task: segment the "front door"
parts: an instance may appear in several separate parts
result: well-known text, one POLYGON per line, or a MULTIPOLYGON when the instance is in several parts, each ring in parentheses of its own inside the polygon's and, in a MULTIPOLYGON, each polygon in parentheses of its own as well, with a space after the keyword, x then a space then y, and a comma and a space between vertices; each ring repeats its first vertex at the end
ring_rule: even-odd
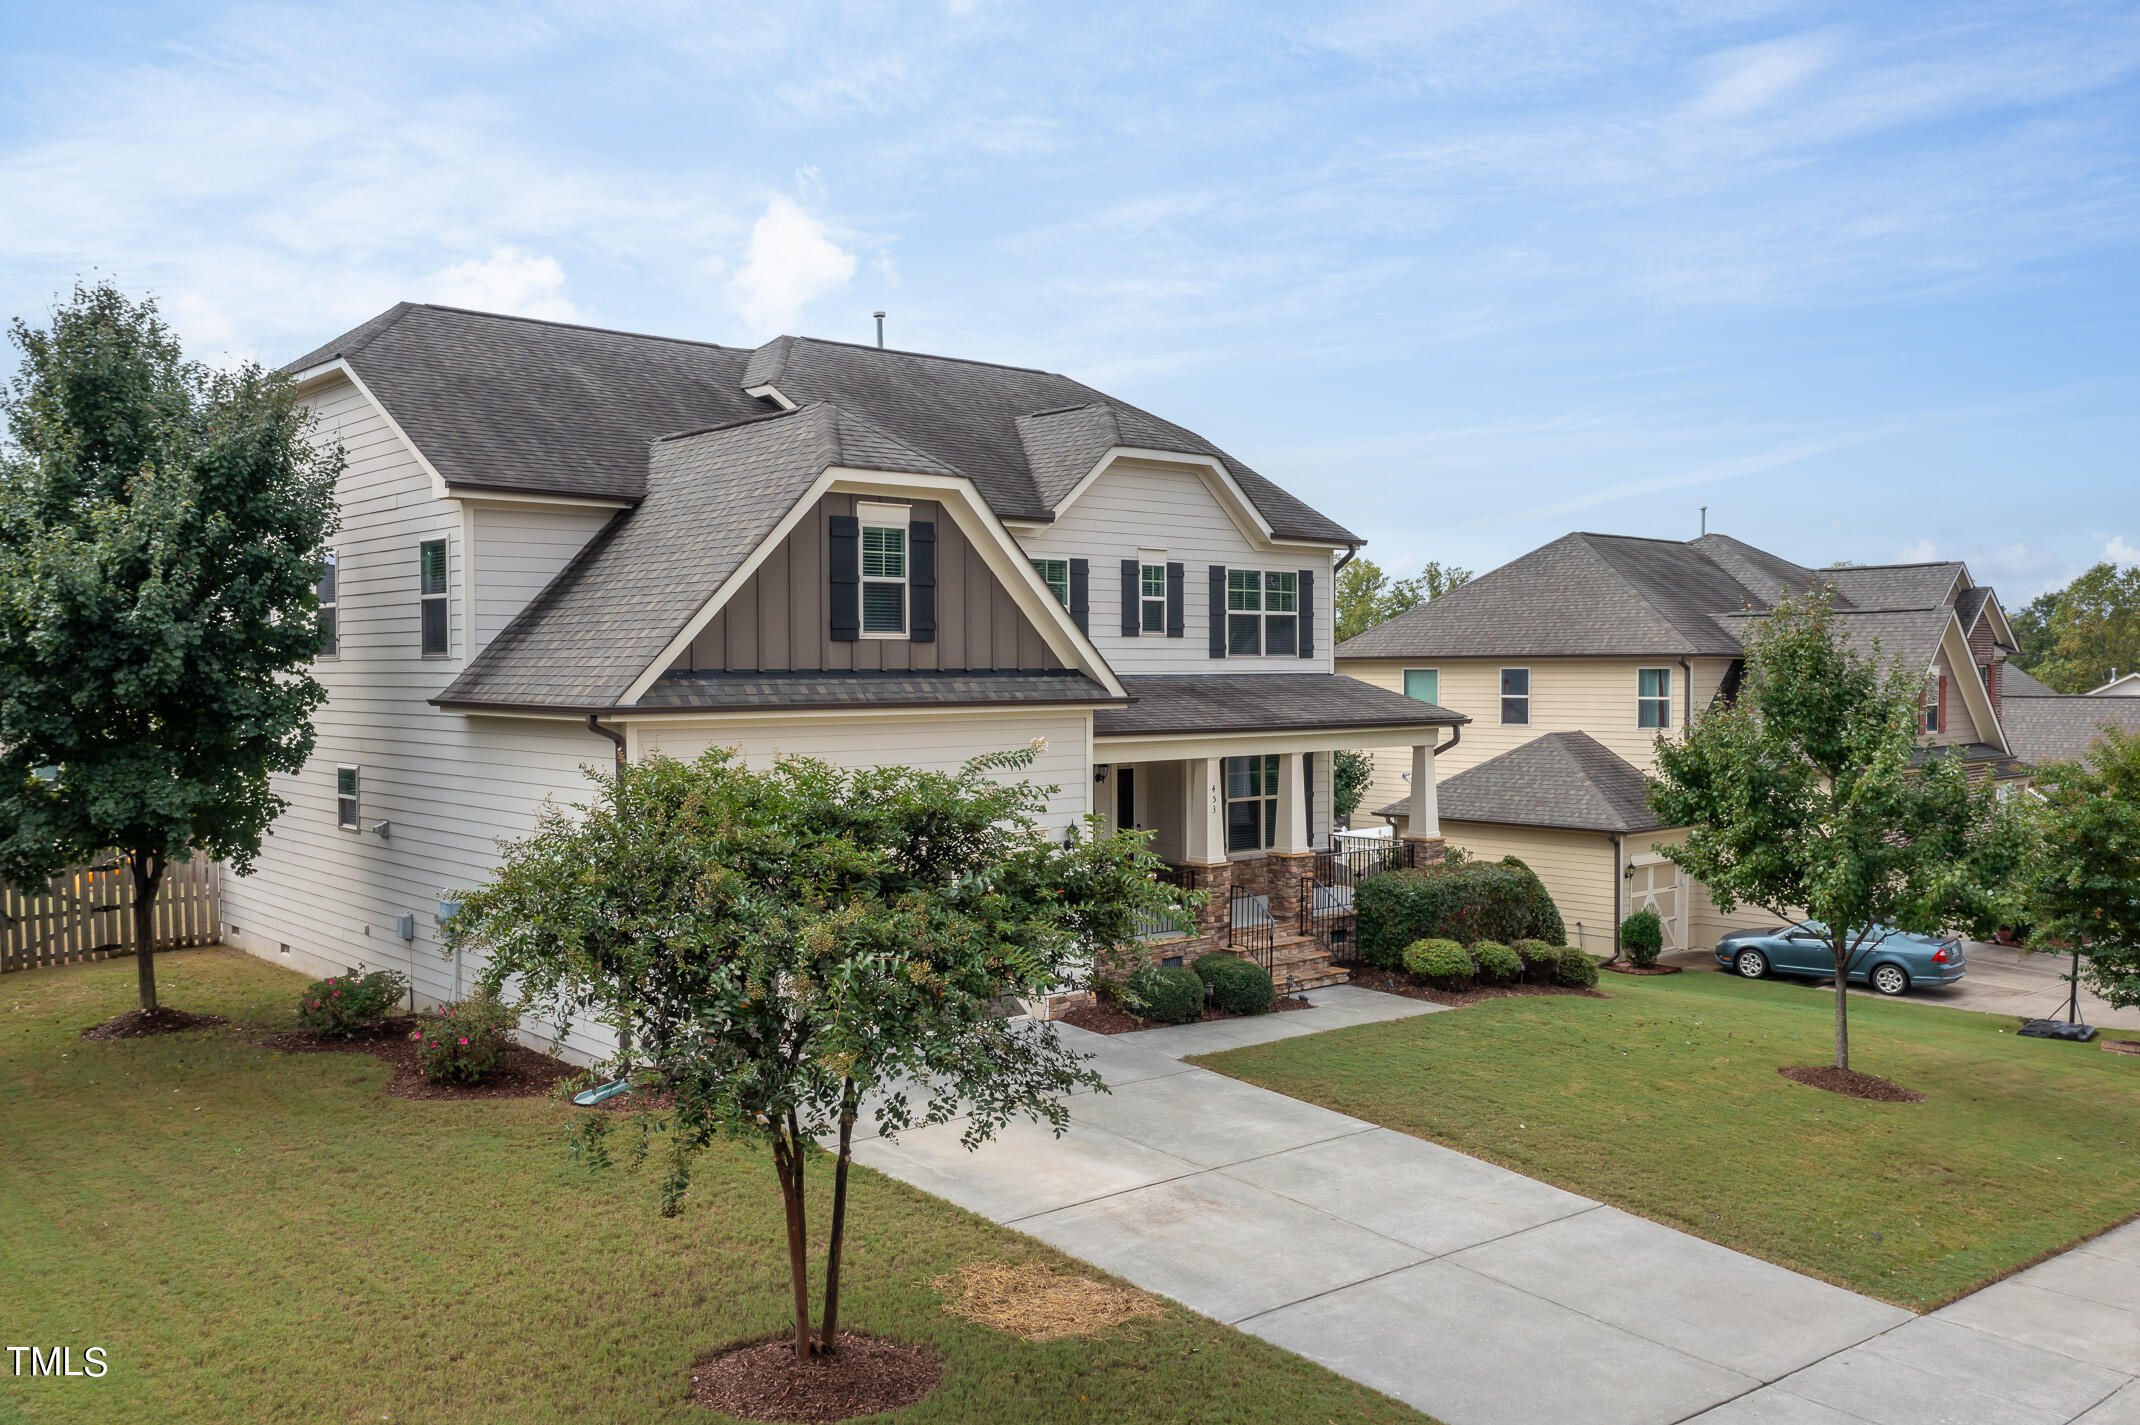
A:
POLYGON ((1135 768, 1131 766, 1118 766, 1113 773, 1116 789, 1115 826, 1117 830, 1137 829, 1135 782, 1135 768))
POLYGON ((1663 951, 1670 952, 1685 949, 1683 904, 1684 897, 1679 868, 1668 860, 1633 865, 1631 913, 1645 908, 1654 909, 1663 925, 1663 951))

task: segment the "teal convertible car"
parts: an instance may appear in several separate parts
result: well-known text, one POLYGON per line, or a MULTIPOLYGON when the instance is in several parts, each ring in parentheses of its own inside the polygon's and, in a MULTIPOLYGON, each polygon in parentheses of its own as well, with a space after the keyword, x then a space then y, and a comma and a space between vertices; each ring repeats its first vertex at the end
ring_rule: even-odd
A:
MULTIPOLYGON (((1883 927, 1874 930, 1875 940, 1857 953, 1849 982, 1868 983, 1882 995, 1902 995, 1914 985, 1947 985, 1960 980, 1966 972, 1961 942, 1954 938, 1941 940, 1883 927)), ((1835 963, 1820 922, 1806 920, 1791 926, 1743 931, 1724 936, 1714 949, 1717 963, 1747 978, 1762 978, 1772 973, 1834 976, 1835 963)))

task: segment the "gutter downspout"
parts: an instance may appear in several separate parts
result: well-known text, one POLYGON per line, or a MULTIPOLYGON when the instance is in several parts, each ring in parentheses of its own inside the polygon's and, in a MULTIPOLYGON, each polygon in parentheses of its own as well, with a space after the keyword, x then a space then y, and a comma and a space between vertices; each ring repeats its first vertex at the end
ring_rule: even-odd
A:
POLYGON ((1620 927, 1623 919, 1623 908, 1624 850, 1622 833, 1612 832, 1607 834, 1613 848, 1613 952, 1608 964, 1617 963, 1622 955, 1620 927))
POLYGON ((589 713, 586 719, 586 724, 589 730, 613 742, 615 749, 614 758, 616 771, 621 775, 626 763, 626 739, 624 735, 599 723, 599 714, 589 713))
POLYGON ((1461 740, 1463 724, 1454 724, 1452 728, 1453 736, 1447 743, 1439 744, 1433 748, 1432 755, 1437 757, 1458 745, 1461 740))
POLYGON ((1683 682, 1685 709, 1682 725, 1683 735, 1691 730, 1692 708, 1692 684, 1691 665, 1686 657, 1680 657, 1677 662, 1683 673, 1683 682))
POLYGON ((1333 575, 1341 571, 1356 557, 1360 546, 1354 545, 1348 545, 1346 555, 1334 565, 1332 571, 1333 575))

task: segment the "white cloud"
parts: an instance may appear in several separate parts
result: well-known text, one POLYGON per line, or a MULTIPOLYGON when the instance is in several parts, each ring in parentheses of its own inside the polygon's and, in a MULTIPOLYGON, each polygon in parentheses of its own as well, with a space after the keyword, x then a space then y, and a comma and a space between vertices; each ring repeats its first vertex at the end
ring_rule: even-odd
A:
POLYGON ((1824 38, 1809 35, 1789 37, 1733 49, 1711 57, 1706 66, 1711 78, 1689 109, 1694 117, 1709 119, 1740 119, 1754 114, 1795 88, 1828 64, 1830 45, 1824 38))
POLYGON ((1930 539, 1919 539, 1904 544, 1898 552, 1898 563, 1926 563, 1940 561, 1943 557, 1938 543, 1930 539))
POLYGON ((553 256, 528 253, 509 246, 495 249, 487 259, 465 261, 448 267, 430 278, 430 290, 441 304, 558 321, 576 321, 579 313, 564 294, 565 273, 553 256))
POLYGON ((792 329, 804 306, 847 283, 855 273, 858 259, 833 240, 825 223, 784 196, 774 196, 751 229, 745 257, 728 284, 729 296, 750 332, 769 335, 792 329))
POLYGON ((2112 538, 2104 548, 2104 558, 2121 566, 2140 564, 2140 549, 2120 535, 2112 538))

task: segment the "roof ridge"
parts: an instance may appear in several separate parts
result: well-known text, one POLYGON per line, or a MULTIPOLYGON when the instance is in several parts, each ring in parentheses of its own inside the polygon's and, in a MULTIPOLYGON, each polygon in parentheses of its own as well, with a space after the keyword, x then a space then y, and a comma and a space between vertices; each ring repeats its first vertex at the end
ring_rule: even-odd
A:
POLYGON ((1074 379, 1055 371, 1006 363, 903 349, 882 347, 870 344, 807 336, 792 336, 795 341, 890 355, 896 355, 998 369, 1053 376, 1063 379, 1074 379))
POLYGON ((788 408, 756 414, 736 420, 660 434, 651 438, 651 445, 780 419, 817 408, 828 406, 835 410, 839 409, 833 402, 815 401, 788 408))
POLYGON ((1616 539, 1666 544, 1682 547, 1691 547, 1697 541, 1677 540, 1662 537, 1616 534, 1599 531, 1578 530, 1569 532, 1569 537, 1616 539))
POLYGON ((399 306, 448 312, 568 330, 576 330, 727 351, 748 352, 754 349, 697 339, 599 326, 585 323, 565 322, 512 313, 494 312, 437 303, 404 303, 399 306))
POLYGON ((1966 561, 1958 559, 1874 564, 1848 564, 1824 566, 1811 572, 1817 573, 1845 571, 1855 569, 1870 570, 1944 567, 1956 566, 1966 567, 1966 561))
MULTIPOLYGON (((1694 640, 1669 613, 1659 607, 1636 582, 1596 550, 1585 544, 1584 549, 1611 573, 1635 599, 1686 645, 1680 651, 1684 656, 1698 653, 1694 640)), ((1699 551, 1691 551, 1714 567, 1735 585, 1744 588, 1737 580, 1699 551)), ((1686 541, 1665 541, 1635 536, 1645 542, 1670 543, 1682 548, 1689 548, 1686 541)), ((1584 532, 1577 532, 1579 539, 1613 536, 1597 536, 1584 532)), ((1704 616, 1714 619, 1713 613, 1704 616)))

